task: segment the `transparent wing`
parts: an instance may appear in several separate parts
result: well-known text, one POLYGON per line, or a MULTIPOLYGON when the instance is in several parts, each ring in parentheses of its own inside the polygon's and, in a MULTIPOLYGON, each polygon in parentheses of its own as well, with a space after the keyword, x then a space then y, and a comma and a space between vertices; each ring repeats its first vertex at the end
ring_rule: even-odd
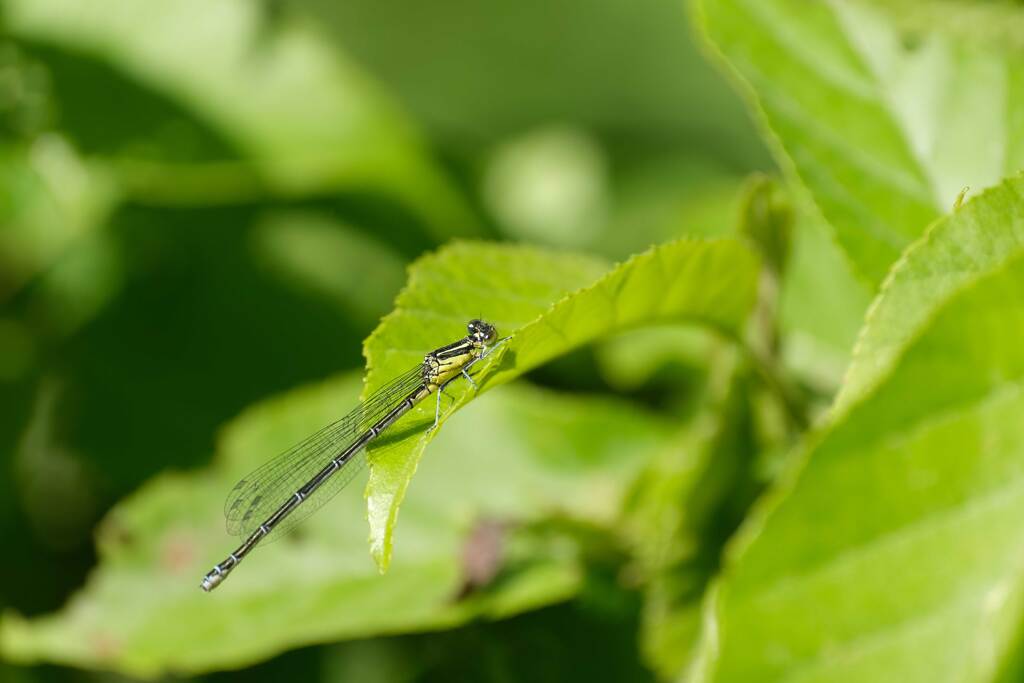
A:
POLYGON ((286 517, 277 524, 271 532, 261 540, 261 544, 272 543, 286 536, 304 520, 328 502, 351 482, 365 468, 366 458, 365 450, 361 449, 350 458, 342 468, 322 484, 306 499, 286 517))
MULTIPOLYGON (((351 445, 358 437, 422 383, 422 367, 416 366, 381 388, 341 419, 327 426, 250 473, 236 484, 225 500, 224 514, 228 533, 238 536, 247 536, 253 532, 299 489, 335 457, 351 445)), ((324 504, 340 491, 360 471, 365 458, 358 453, 285 518, 263 542, 281 537, 285 532, 324 504)))

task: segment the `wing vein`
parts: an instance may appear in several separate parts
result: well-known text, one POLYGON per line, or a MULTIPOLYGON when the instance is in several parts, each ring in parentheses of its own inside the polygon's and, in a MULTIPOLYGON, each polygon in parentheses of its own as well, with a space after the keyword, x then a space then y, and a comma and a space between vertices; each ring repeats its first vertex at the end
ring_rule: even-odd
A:
MULTIPOLYGON (((328 425, 248 474, 236 484, 226 498, 224 512, 228 534, 248 537, 304 484, 349 447, 369 428, 422 383, 422 367, 417 365, 380 388, 340 419, 328 425)), ((274 528, 261 544, 278 539, 331 499, 360 472, 366 459, 361 449, 274 528)))

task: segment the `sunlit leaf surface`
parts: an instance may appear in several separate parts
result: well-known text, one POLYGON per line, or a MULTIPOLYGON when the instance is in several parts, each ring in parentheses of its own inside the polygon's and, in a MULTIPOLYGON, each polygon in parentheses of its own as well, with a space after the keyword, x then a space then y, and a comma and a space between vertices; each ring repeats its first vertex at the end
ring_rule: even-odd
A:
MULTIPOLYGON (((636 326, 667 321, 699 321, 728 335, 737 335, 753 304, 758 272, 757 259, 749 248, 734 240, 684 240, 651 249, 610 270, 601 262, 575 255, 532 248, 464 243, 424 258, 411 269, 409 284, 397 299, 396 308, 367 341, 365 352, 369 363, 368 391, 421 361, 424 352, 465 335, 465 321, 479 316, 495 324, 500 334, 513 337, 494 354, 478 380, 481 391, 514 378, 552 359, 610 333, 636 326)), ((367 489, 372 553, 383 570, 388 567, 398 510, 426 446, 434 432, 424 429, 433 423, 436 405, 429 400, 411 411, 393 429, 404 437, 370 450, 370 481, 367 489)), ((455 403, 442 412, 441 420, 471 395, 462 382, 451 385, 455 403)))
POLYGON ((1009 664, 1024 605, 1021 517, 1024 512, 1024 391, 1024 305, 1024 260, 1018 242, 1022 182, 1019 178, 983 195, 941 225, 908 255, 906 263, 881 294, 863 335, 878 346, 865 346, 857 371, 873 376, 827 426, 809 440, 800 464, 747 524, 711 603, 702 662, 704 679, 718 681, 829 680, 988 681, 1009 664), (931 296, 927 315, 897 322, 891 312, 920 296, 924 285, 931 296), (941 264, 944 275, 922 285, 924 272, 941 264), (909 324, 912 333, 904 335, 871 328, 909 324), (881 361, 873 368, 870 353, 881 361))
POLYGON ((1024 146, 1019 144, 1024 128, 1024 69, 1020 60, 981 41, 959 41, 942 32, 920 32, 906 38, 875 9, 856 2, 803 2, 799 0, 704 0, 698 4, 708 36, 745 87, 779 154, 780 161, 808 190, 861 276, 876 288, 902 250, 936 218, 949 211, 965 186, 977 192, 1024 165, 1024 146))
POLYGON ((576 593, 583 569, 571 543, 549 544, 517 529, 558 514, 597 525, 609 525, 634 474, 673 433, 670 424, 615 401, 570 397, 515 385, 473 404, 443 430, 406 501, 402 539, 388 575, 381 576, 366 553, 365 504, 355 483, 286 539, 255 552, 222 587, 207 595, 198 588, 199 578, 236 542, 223 530, 222 504, 233 483, 253 468, 334 418, 355 400, 360 381, 353 376, 295 391, 250 409, 226 428, 220 441, 218 467, 210 472, 166 475, 148 485, 110 514, 100 532, 101 563, 83 590, 59 613, 27 621, 9 613, 0 626, 0 651, 19 662, 43 660, 115 670, 139 676, 240 667, 298 645, 381 634, 450 627, 477 616, 502 617, 564 599, 576 593), (467 542, 480 524, 500 524, 499 573, 491 583, 465 596, 467 542))

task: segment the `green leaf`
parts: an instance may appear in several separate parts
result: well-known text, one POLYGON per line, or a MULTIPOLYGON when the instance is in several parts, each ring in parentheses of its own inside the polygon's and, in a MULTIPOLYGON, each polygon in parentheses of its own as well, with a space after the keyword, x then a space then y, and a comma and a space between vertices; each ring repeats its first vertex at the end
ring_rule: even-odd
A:
POLYGON ((963 187, 985 188, 1024 165, 1024 115, 1024 71, 1020 60, 974 41, 957 42, 944 33, 920 35, 918 40, 906 41, 870 7, 850 2, 808 3, 797 0, 702 0, 699 4, 708 35, 745 88, 775 143, 782 166, 807 188, 862 278, 876 287, 899 254, 934 219, 950 210, 963 187))
POLYGON ((852 403, 888 372, 902 348, 947 297, 973 280, 1019 254, 1024 247, 1024 178, 1019 176, 990 189, 935 225, 923 239, 914 244, 892 270, 881 296, 871 307, 866 324, 860 334, 846 379, 836 400, 837 408, 844 408, 852 403))
POLYGON ((10 380, 26 374, 30 367, 32 336, 68 336, 101 312, 122 287, 123 270, 120 255, 106 224, 120 198, 120 190, 107 169, 78 155, 63 137, 50 133, 29 142, 0 147, 0 304, 8 306, 12 318, 0 321, 0 358, 0 376, 10 380), (31 326, 15 320, 13 315, 19 308, 33 311, 31 326))
POLYGON ((200 473, 163 475, 114 508, 99 533, 100 564, 82 591, 60 612, 28 620, 8 613, 0 624, 0 650, 5 658, 21 662, 48 661, 148 677, 242 667, 300 645, 385 634, 448 628, 476 617, 500 618, 569 598, 579 590, 583 560, 561 544, 553 551, 520 542, 518 529, 555 513, 601 527, 612 523, 630 480, 675 431, 673 425, 617 401, 563 396, 517 384, 469 407, 466 414, 445 428, 405 505, 405 536, 387 576, 380 576, 365 554, 364 501, 352 486, 290 536, 257 551, 213 594, 198 589, 199 578, 235 544, 223 531, 222 502, 229 488, 244 474, 329 421, 356 398, 359 380, 351 375, 287 394, 250 409, 227 427, 219 443, 217 467, 200 473), (468 576, 462 560, 475 524, 492 520, 503 526, 506 546, 494 581, 461 598, 468 576))
MULTIPOLYGON (((872 293, 855 275, 817 210, 805 199, 798 202, 788 193, 794 220, 786 259, 778 293, 778 326, 782 343, 781 353, 786 369, 831 399, 839 387, 872 293)), ((659 226, 660 242, 683 231, 689 236, 719 237, 737 233, 736 215, 750 198, 751 181, 723 176, 705 167, 701 182, 677 173, 660 179, 675 190, 657 188, 667 201, 662 204, 643 198, 645 193, 638 192, 635 214, 612 223, 616 241, 628 243, 656 236, 649 228, 659 226), (680 196, 680 183, 690 189, 680 196)), ((633 391, 658 374, 660 384, 680 384, 680 378, 663 372, 670 363, 699 370, 707 364, 709 346, 713 343, 702 329, 686 330, 677 325, 664 329, 648 327, 612 337, 599 346, 598 355, 604 379, 620 390, 633 391)), ((740 222, 738 228, 741 233, 751 228, 750 222, 740 222)))
POLYGON ((912 36, 918 32, 940 30, 955 36, 980 43, 997 44, 1008 49, 1019 50, 1024 46, 1024 15, 1019 4, 1011 0, 889 0, 861 0, 879 8, 904 31, 912 36))
POLYGON ((797 216, 790 262, 782 282, 779 305, 779 323, 784 344, 782 350, 786 366, 831 399, 840 385, 866 311, 871 301, 871 292, 851 270, 850 265, 818 212, 804 202, 796 208, 797 216))
POLYGON ((793 225, 793 210, 788 201, 780 195, 780 190, 775 181, 768 176, 757 174, 750 179, 744 191, 741 207, 740 229, 758 248, 765 262, 766 267, 778 278, 785 270, 791 253, 793 225))
MULTIPOLYGON (((1024 609, 1024 579, 1020 519, 1024 511, 1024 390, 1024 257, 1019 242, 1023 183, 1019 178, 982 195, 938 227, 909 254, 877 302, 864 337, 876 337, 869 329, 879 325, 910 328, 895 351, 880 353, 884 368, 811 440, 791 474, 745 526, 708 608, 700 672, 705 681, 821 680, 990 681, 1009 664, 1024 609), (925 314, 905 321, 878 312, 905 310, 930 296, 925 314)), ((870 368, 872 358, 865 355, 860 362, 870 368)))
POLYGON ((596 347, 595 356, 603 380, 620 392, 638 391, 654 382, 670 391, 678 392, 684 398, 691 398, 692 383, 709 371, 706 366, 722 343, 714 334, 697 325, 664 324, 635 329, 611 336, 596 347))
POLYGON ((102 226, 118 198, 116 188, 109 175, 77 155, 63 138, 53 135, 39 138, 33 144, 5 145, 0 148, 0 187, 5 191, 0 206, 0 260, 4 273, 0 281, 0 300, 5 300, 34 277, 50 268, 77 241, 87 239, 102 226))
MULTIPOLYGON (((463 234, 474 225, 466 206, 430 160, 411 125, 368 79, 309 24, 290 12, 271 18, 261 4, 240 0, 219 1, 215 12, 201 0, 171 0, 143 5, 127 0, 14 0, 4 4, 5 26, 15 38, 49 45, 106 62, 133 81, 193 113, 238 149, 272 190, 285 195, 300 195, 342 188, 383 191, 399 198, 440 235, 463 234)), ((136 185, 149 183, 149 194, 180 201, 181 186, 198 197, 245 195, 246 173, 230 158, 191 169, 191 177, 167 176, 175 168, 136 162, 124 168, 125 181, 136 185)), ((157 129, 142 136, 148 146, 168 138, 171 145, 191 142, 174 138, 174 131, 157 129)), ((96 92, 80 86, 73 94, 89 97, 80 107, 95 118, 96 92)), ((110 113, 129 122, 140 111, 130 107, 110 113)))
POLYGON ((644 471, 629 498, 625 523, 639 572, 643 572, 644 610, 640 636, 646 659, 665 681, 679 678, 698 644, 701 624, 701 599, 718 566, 722 548, 753 498, 754 456, 757 449, 750 439, 748 410, 749 370, 735 352, 724 382, 708 387, 707 407, 688 425, 673 449, 666 449, 644 471))
MULTIPOLYGON (((704 241, 683 240, 650 250, 609 271, 601 262, 575 255, 523 247, 461 243, 419 260, 411 269, 409 283, 397 299, 396 308, 367 340, 365 349, 369 370, 366 391, 375 390, 393 377, 421 362, 424 352, 465 335, 465 321, 479 316, 496 324, 500 335, 512 335, 479 373, 477 383, 482 390, 510 380, 558 356, 610 333, 645 324, 685 319, 701 321, 729 335, 737 335, 753 304, 759 263, 747 246, 732 240, 704 241)), ((383 572, 388 566, 399 507, 425 448, 436 431, 427 429, 434 422, 435 404, 429 400, 412 409, 393 430, 404 437, 370 450, 371 475, 367 490, 371 552, 383 572)), ((440 413, 442 422, 472 394, 464 383, 453 383, 454 402, 440 413)))

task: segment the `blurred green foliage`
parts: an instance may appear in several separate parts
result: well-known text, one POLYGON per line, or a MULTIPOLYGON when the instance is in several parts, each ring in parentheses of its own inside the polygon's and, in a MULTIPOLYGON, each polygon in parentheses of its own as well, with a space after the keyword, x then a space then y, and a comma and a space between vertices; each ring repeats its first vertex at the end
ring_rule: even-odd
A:
POLYGON ((1021 673, 1021 431, 1024 180, 1015 176, 1024 154, 1024 12, 1013 2, 729 0, 485 4, 299 0, 1 0, 0 5, 0 454, 0 678, 31 683, 166 676, 220 681, 645 680, 1012 681, 1021 673), (282 542, 260 550, 215 594, 200 593, 198 578, 232 546, 222 528, 221 501, 239 476, 348 410, 363 395, 459 335, 469 317, 491 319, 510 340, 479 369, 479 393, 453 383, 435 433, 431 406, 415 410, 368 454, 371 472, 282 542))

